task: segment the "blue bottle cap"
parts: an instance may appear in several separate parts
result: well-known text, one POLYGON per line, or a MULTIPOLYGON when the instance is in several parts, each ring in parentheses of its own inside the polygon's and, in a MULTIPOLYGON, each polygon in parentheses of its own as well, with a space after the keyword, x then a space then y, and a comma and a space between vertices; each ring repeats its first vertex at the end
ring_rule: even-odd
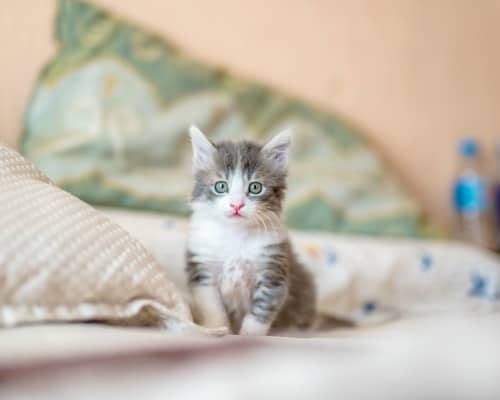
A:
POLYGON ((460 154, 464 157, 468 158, 472 158, 476 156, 479 152, 479 147, 478 143, 475 139, 471 138, 466 138, 461 141, 460 146, 460 154))

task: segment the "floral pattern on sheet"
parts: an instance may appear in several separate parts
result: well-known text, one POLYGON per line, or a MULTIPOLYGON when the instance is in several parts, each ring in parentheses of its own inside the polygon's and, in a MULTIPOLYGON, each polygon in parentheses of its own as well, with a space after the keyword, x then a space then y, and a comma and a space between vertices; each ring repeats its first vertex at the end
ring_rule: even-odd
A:
POLYGON ((302 260, 315 276, 318 288, 320 310, 324 313, 343 318, 359 324, 367 324, 412 315, 446 312, 484 312, 500 310, 500 261, 496 256, 476 248, 453 242, 434 242, 402 240, 391 241, 378 239, 319 234, 295 233, 291 236, 302 260))

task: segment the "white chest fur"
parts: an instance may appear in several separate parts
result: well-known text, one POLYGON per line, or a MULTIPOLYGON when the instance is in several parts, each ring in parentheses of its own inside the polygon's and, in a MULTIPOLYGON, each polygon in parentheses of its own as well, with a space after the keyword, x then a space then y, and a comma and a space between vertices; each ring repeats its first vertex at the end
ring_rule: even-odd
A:
POLYGON ((195 213, 191 221, 190 234, 187 248, 195 255, 195 261, 203 264, 212 271, 224 302, 228 311, 240 314, 248 311, 256 276, 258 269, 268 261, 277 251, 273 246, 283 241, 283 234, 279 232, 267 232, 247 229, 241 224, 228 223, 210 218, 202 218, 195 213))

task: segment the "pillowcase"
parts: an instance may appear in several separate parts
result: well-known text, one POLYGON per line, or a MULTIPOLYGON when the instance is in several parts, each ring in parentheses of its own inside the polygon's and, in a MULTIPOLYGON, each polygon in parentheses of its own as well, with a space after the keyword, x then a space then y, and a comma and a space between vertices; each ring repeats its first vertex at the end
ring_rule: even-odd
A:
POLYGON ((187 306, 176 291, 165 271, 141 244, 120 227, 83 202, 56 187, 38 170, 14 151, 0 145, 0 326, 8 326, 45 321, 71 321, 100 320, 118 323, 161 326, 170 329, 196 329, 187 306))
POLYGON ((190 149, 186 128, 194 122, 214 140, 222 138, 262 140, 285 127, 294 128, 286 219, 290 228, 387 235, 420 236, 423 232, 422 213, 375 153, 356 131, 334 116, 261 85, 236 78, 222 70, 191 61, 165 40, 94 6, 80 1, 60 0, 56 27, 57 53, 41 74, 25 116, 24 153, 59 185, 81 198, 94 204, 130 207, 185 215, 189 212, 187 196, 191 189, 190 149))

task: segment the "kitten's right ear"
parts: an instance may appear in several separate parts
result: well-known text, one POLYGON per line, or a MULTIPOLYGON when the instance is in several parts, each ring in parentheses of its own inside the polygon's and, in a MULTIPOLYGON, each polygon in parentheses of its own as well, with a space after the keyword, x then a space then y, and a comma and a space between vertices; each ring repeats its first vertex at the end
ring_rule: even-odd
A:
POLYGON ((191 140, 193 152, 193 171, 206 169, 212 166, 213 162, 213 156, 215 152, 215 148, 213 144, 209 141, 202 131, 195 125, 191 125, 189 129, 191 140))
POLYGON ((288 162, 288 155, 289 149, 291 142, 291 129, 289 128, 282 131, 273 137, 268 143, 263 146, 262 150, 265 155, 275 164, 276 168, 286 171, 287 166, 288 162))

